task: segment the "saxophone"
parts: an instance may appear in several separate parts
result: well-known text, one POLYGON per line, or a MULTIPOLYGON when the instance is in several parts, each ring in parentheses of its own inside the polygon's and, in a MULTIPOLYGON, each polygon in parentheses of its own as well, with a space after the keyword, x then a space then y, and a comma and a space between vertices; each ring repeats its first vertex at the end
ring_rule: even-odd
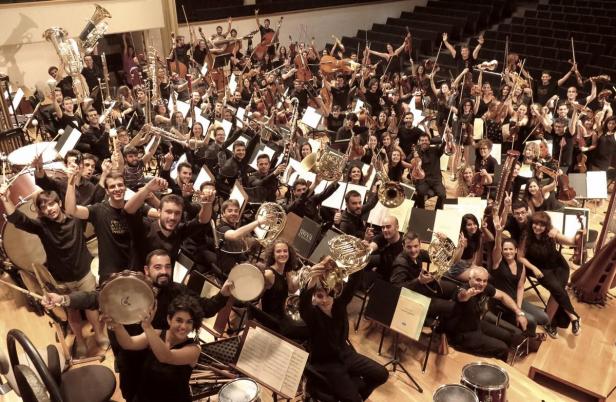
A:
MULTIPOLYGON (((284 145, 283 157, 281 163, 282 164, 288 165, 290 158, 290 154, 292 142, 293 138, 294 138, 298 123, 299 107, 299 102, 298 98, 294 97, 290 101, 293 106, 293 110, 290 127, 290 132, 289 136, 284 136, 283 143, 284 141, 283 147, 284 145)), ((284 175, 280 178, 280 182, 283 186, 287 184, 288 179, 284 173, 282 173, 284 175)))

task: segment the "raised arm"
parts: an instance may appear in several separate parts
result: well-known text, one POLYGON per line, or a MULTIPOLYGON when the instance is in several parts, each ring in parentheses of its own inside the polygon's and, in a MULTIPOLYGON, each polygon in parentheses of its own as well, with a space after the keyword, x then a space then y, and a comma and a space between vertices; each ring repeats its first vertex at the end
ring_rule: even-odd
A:
POLYGON ((472 55, 474 59, 477 59, 479 54, 479 52, 484 43, 484 37, 482 33, 478 38, 478 43, 474 50, 473 51, 472 55))
POLYGON ((132 214, 136 213, 139 208, 143 205, 145 201, 152 193, 166 189, 168 185, 167 181, 159 177, 156 177, 151 180, 126 202, 124 209, 127 213, 132 214))
POLYGON ((262 216, 259 216, 256 221, 251 222, 237 229, 233 229, 228 231, 224 233, 225 240, 234 241, 239 240, 247 235, 251 232, 258 226, 266 222, 266 217, 262 216))
POLYGON ((68 175, 68 180, 64 203, 65 211, 66 214, 73 217, 84 220, 88 219, 89 215, 89 211, 86 207, 77 205, 76 199, 76 195, 75 184, 77 177, 80 175, 75 169, 69 168, 68 175))
POLYGON ((575 71, 575 66, 571 66, 573 67, 562 77, 557 81, 557 84, 559 87, 563 85, 568 80, 572 73, 573 72, 575 71))
POLYGON ((494 225, 496 233, 494 241, 494 246, 492 252, 492 265, 491 269, 497 269, 502 259, 502 238, 503 226, 500 219, 495 217, 494 220, 494 225))
POLYGON ((591 84, 591 93, 586 98, 586 103, 587 105, 595 99, 597 94, 597 86, 595 81, 592 77, 590 80, 591 84))
POLYGON ((455 59, 457 52, 454 46, 451 45, 448 41, 448 32, 447 34, 446 32, 442 34, 442 40, 445 46, 450 52, 452 57, 455 59))

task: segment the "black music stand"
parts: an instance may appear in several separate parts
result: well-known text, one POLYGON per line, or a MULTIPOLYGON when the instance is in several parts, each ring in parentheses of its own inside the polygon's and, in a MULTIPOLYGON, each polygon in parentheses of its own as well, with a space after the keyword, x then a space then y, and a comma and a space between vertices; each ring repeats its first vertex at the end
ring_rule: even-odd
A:
MULTIPOLYGON (((401 290, 400 288, 394 286, 390 283, 377 278, 374 284, 369 301, 365 311, 365 316, 371 319, 376 323, 386 329, 391 329, 390 325, 392 321, 401 290)), ((384 367, 392 365, 392 373, 398 372, 398 367, 404 372, 420 393, 423 393, 423 389, 417 382, 405 367, 400 360, 398 349, 399 337, 399 332, 392 329, 394 333, 393 348, 393 355, 390 361, 385 364, 384 367)))

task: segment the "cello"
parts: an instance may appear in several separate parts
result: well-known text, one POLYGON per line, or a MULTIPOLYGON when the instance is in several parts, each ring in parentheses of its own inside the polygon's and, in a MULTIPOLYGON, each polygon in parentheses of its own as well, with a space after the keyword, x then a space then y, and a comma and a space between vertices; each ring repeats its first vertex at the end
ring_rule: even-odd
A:
POLYGON ((178 60, 177 51, 177 44, 175 34, 174 32, 171 33, 172 49, 172 54, 174 61, 169 63, 169 71, 177 74, 180 78, 184 78, 188 72, 188 69, 186 65, 178 60))
POLYGON ((278 37, 279 31, 284 17, 280 17, 277 27, 276 31, 269 32, 262 36, 261 42, 256 46, 253 52, 253 57, 258 60, 263 60, 264 56, 268 52, 268 48, 278 41, 278 37))

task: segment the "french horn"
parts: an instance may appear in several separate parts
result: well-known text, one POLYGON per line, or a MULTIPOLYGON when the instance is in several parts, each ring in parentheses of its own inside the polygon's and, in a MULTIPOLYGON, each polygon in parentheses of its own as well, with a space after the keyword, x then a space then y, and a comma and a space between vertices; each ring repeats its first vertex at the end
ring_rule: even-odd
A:
POLYGON ((436 269, 430 271, 435 279, 438 280, 447 272, 452 265, 456 247, 452 240, 447 237, 440 237, 439 235, 435 235, 428 248, 428 253, 431 260, 431 265, 436 267, 436 269))
POLYGON ((382 161, 375 155, 372 160, 373 164, 373 167, 377 169, 377 174, 381 181, 377 194, 378 198, 382 205, 388 208, 395 208, 401 205, 405 199, 405 193, 403 188, 399 183, 390 180, 384 165, 382 161))
POLYGON ((263 224, 261 224, 257 227, 267 232, 266 233, 263 239, 256 239, 265 247, 269 246, 280 234, 284 229, 286 222, 286 214, 282 206, 274 202, 264 202, 259 208, 256 213, 255 220, 259 217, 265 217, 267 221, 263 224))
POLYGON ((340 180, 348 159, 348 156, 340 153, 328 147, 317 151, 316 160, 314 165, 314 169, 317 175, 328 181, 335 181, 340 180))

